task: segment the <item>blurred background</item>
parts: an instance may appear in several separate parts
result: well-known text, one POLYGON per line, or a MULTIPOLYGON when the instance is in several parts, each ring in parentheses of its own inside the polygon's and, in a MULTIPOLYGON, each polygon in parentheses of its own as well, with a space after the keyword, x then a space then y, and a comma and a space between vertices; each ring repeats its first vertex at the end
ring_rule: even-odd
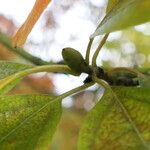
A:
MULTIPOLYGON (((89 37, 94 31, 98 24, 105 14, 106 5, 108 0, 54 0, 44 12, 30 34, 24 48, 29 53, 46 61, 58 62, 62 61, 62 57, 61 52, 63 47, 71 47, 76 49, 81 52, 83 56, 85 56, 86 48, 88 43, 89 37)), ((117 67, 121 66, 125 67, 142 68, 150 68, 150 23, 142 24, 142 25, 111 33, 97 60, 97 65, 105 67, 117 67)), ((59 149, 63 150, 68 149, 72 150, 76 148, 76 143, 79 129, 87 112, 95 105, 98 96, 101 96, 103 89, 96 86, 85 91, 63 100, 64 111, 57 131, 50 149, 59 149)), ((27 77, 8 94, 23 93, 27 93, 60 94, 78 86, 81 85, 86 76, 84 73, 80 77, 76 77, 62 74, 38 73, 37 74, 33 74, 27 77)), ((0 32, 4 33, 9 36, 12 37, 25 20, 34 4, 35 0, 12 0, 14 1, 6 0, 4 1, 0 0, 0 32)), ((12 60, 21 63, 31 63, 10 51, 0 43, 0 60, 12 60)), ((98 43, 102 37, 100 36, 95 38, 91 53, 92 56, 98 43)))

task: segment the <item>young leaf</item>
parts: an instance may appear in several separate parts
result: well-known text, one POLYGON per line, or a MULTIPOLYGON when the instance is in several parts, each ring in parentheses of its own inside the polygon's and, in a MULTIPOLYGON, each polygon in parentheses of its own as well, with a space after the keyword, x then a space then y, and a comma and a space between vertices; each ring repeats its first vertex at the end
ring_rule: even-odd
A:
POLYGON ((117 96, 114 97, 112 93, 106 93, 102 98, 97 104, 89 113, 87 116, 83 126, 81 129, 78 144, 78 150, 89 150, 93 149, 96 150, 103 149, 108 150, 121 149, 139 149, 144 150, 150 148, 150 92, 149 94, 150 88, 138 88, 114 88, 114 91, 117 96))
POLYGON ((108 33, 118 30, 119 30, 132 26, 144 23, 150 21, 150 1, 148 0, 122 0, 114 6, 111 10, 105 17, 99 25, 96 30, 92 35, 91 38, 92 38, 96 36, 101 34, 108 33))
POLYGON ((3 150, 13 150, 28 149, 26 150, 40 149, 45 150, 43 149, 48 149, 52 136, 53 135, 59 121, 62 112, 61 105, 60 101, 54 101, 52 100, 56 97, 52 97, 48 95, 18 95, 14 96, 1 96, 0 99, 0 149, 3 150), (23 122, 25 120, 32 114, 38 110, 47 103, 49 103, 48 107, 46 107, 35 115, 33 116, 25 122, 23 122), (12 132, 14 128, 18 129, 13 132, 12 132), (19 125, 22 121, 23 123, 20 127, 19 125))

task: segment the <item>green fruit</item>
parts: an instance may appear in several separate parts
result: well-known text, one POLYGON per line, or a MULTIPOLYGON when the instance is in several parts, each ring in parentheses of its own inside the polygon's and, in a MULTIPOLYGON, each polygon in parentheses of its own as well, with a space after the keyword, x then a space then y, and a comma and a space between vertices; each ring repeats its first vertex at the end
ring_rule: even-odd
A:
POLYGON ((72 48, 64 48, 62 51, 62 55, 64 60, 69 67, 73 70, 78 73, 80 73, 84 72, 89 74, 91 73, 91 69, 90 68, 86 63, 82 55, 76 50, 72 48))

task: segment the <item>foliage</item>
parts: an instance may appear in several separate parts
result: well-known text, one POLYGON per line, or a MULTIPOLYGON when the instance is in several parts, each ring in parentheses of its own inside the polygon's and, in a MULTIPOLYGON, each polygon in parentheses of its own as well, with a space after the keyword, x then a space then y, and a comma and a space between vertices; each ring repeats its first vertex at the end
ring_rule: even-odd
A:
MULTIPOLYGON (((127 27, 133 26, 150 21, 150 4, 149 0, 109 0, 106 11, 106 15, 92 35, 87 48, 85 60, 80 53, 72 48, 64 48, 63 52, 62 52, 66 65, 46 63, 40 59, 42 66, 38 66, 22 64, 9 61, 0 61, 0 144, 0 149, 9 149, 13 150, 25 149, 29 150, 36 149, 48 149, 53 135, 60 120, 62 109, 61 104, 61 100, 66 97, 92 86, 93 84, 97 83, 105 89, 104 94, 96 104, 94 108, 90 110, 80 131, 78 143, 78 150, 119 149, 150 149, 150 84, 150 78, 149 73, 141 71, 139 69, 127 68, 125 67, 104 69, 96 65, 97 56, 105 43, 110 33, 117 30, 121 30, 127 27), (28 75, 37 72, 56 72, 69 74, 78 76, 83 72, 89 74, 83 85, 58 96, 44 95, 6 95, 21 79, 28 75), (90 50, 95 36, 99 35, 106 33, 96 49, 92 59, 92 65, 89 64, 89 60, 90 50)), ((28 60, 32 61, 35 65, 39 65, 37 62, 37 58, 31 56, 24 52, 22 48, 18 50, 17 46, 22 46, 31 30, 34 25, 50 1, 49 0, 43 1, 37 0, 29 16, 25 22, 14 37, 13 40, 14 48, 9 38, 8 42, 6 37, 0 35, 0 41, 5 46, 19 54, 28 60), (28 29, 28 25, 30 25, 30 29, 28 29)))
POLYGON ((95 32, 92 36, 95 36, 101 34, 107 33, 118 30, 123 29, 127 27, 137 25, 146 22, 150 20, 150 8, 149 10, 150 5, 150 1, 148 0, 142 0, 144 1, 138 0, 121 0, 123 1, 119 1, 109 12, 102 21, 98 27, 95 32))
POLYGON ((18 149, 18 150, 23 148, 28 150, 40 148, 41 149, 46 149, 49 144, 49 140, 51 139, 61 115, 61 104, 59 101, 53 102, 54 97, 52 97, 48 95, 15 95, 13 96, 1 96, 0 99, 1 103, 0 108, 1 114, 0 133, 1 145, 1 149, 8 150, 18 149), (44 105, 51 101, 50 105, 47 107, 42 111, 38 111, 37 115, 31 118, 24 123, 23 122, 36 111, 40 109, 44 105), (15 129, 19 129, 17 131, 13 132, 11 132, 15 129), (20 124, 21 122, 21 128, 19 128, 20 124), (7 138, 7 140, 4 139, 7 138))
POLYGON ((113 90, 126 112, 122 108, 122 106, 116 102, 116 98, 112 94, 111 92, 106 93, 98 102, 96 106, 91 110, 87 116, 80 132, 80 136, 78 144, 78 149, 80 150, 95 149, 93 150, 106 149, 146 149, 148 144, 149 147, 150 136, 149 131, 150 133, 150 119, 149 121, 150 116, 149 111, 150 107, 149 102, 150 101, 149 88, 114 88, 113 90), (127 115, 129 115, 131 120, 130 121, 127 115))

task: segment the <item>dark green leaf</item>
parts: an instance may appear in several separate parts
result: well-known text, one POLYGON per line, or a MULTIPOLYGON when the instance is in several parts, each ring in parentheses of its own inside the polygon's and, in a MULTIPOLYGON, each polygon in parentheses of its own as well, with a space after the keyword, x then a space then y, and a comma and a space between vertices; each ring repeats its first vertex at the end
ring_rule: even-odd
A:
POLYGON ((150 21, 150 1, 148 0, 122 0, 114 6, 108 14, 107 13, 105 17, 102 21, 92 36, 91 36, 92 38, 96 36, 101 34, 113 32, 114 31, 123 29, 128 27, 133 26, 144 23, 150 21))
POLYGON ((123 88, 114 88, 113 90, 117 97, 111 93, 107 93, 103 97, 97 104, 89 113, 87 116, 83 126, 81 129, 78 144, 78 150, 90 150, 92 149, 97 150, 103 149, 108 150, 113 150, 117 149, 122 150, 133 149, 137 150, 139 149, 141 150, 150 149, 150 88, 123 88))
POLYGON ((6 96, 0 97, 0 149, 3 150, 19 150, 23 149, 26 150, 41 149, 45 149, 47 150, 51 140, 53 134, 56 129, 58 122, 59 122, 62 110, 60 101, 54 101, 52 100, 56 97, 51 97, 47 95, 42 96, 38 95, 19 95, 15 96, 6 96), (24 122, 28 117, 38 110, 47 103, 49 103, 49 105, 26 121, 24 122), (17 128, 16 132, 12 132, 14 128, 17 128), (18 125, 22 122, 24 123, 20 126, 18 125))

